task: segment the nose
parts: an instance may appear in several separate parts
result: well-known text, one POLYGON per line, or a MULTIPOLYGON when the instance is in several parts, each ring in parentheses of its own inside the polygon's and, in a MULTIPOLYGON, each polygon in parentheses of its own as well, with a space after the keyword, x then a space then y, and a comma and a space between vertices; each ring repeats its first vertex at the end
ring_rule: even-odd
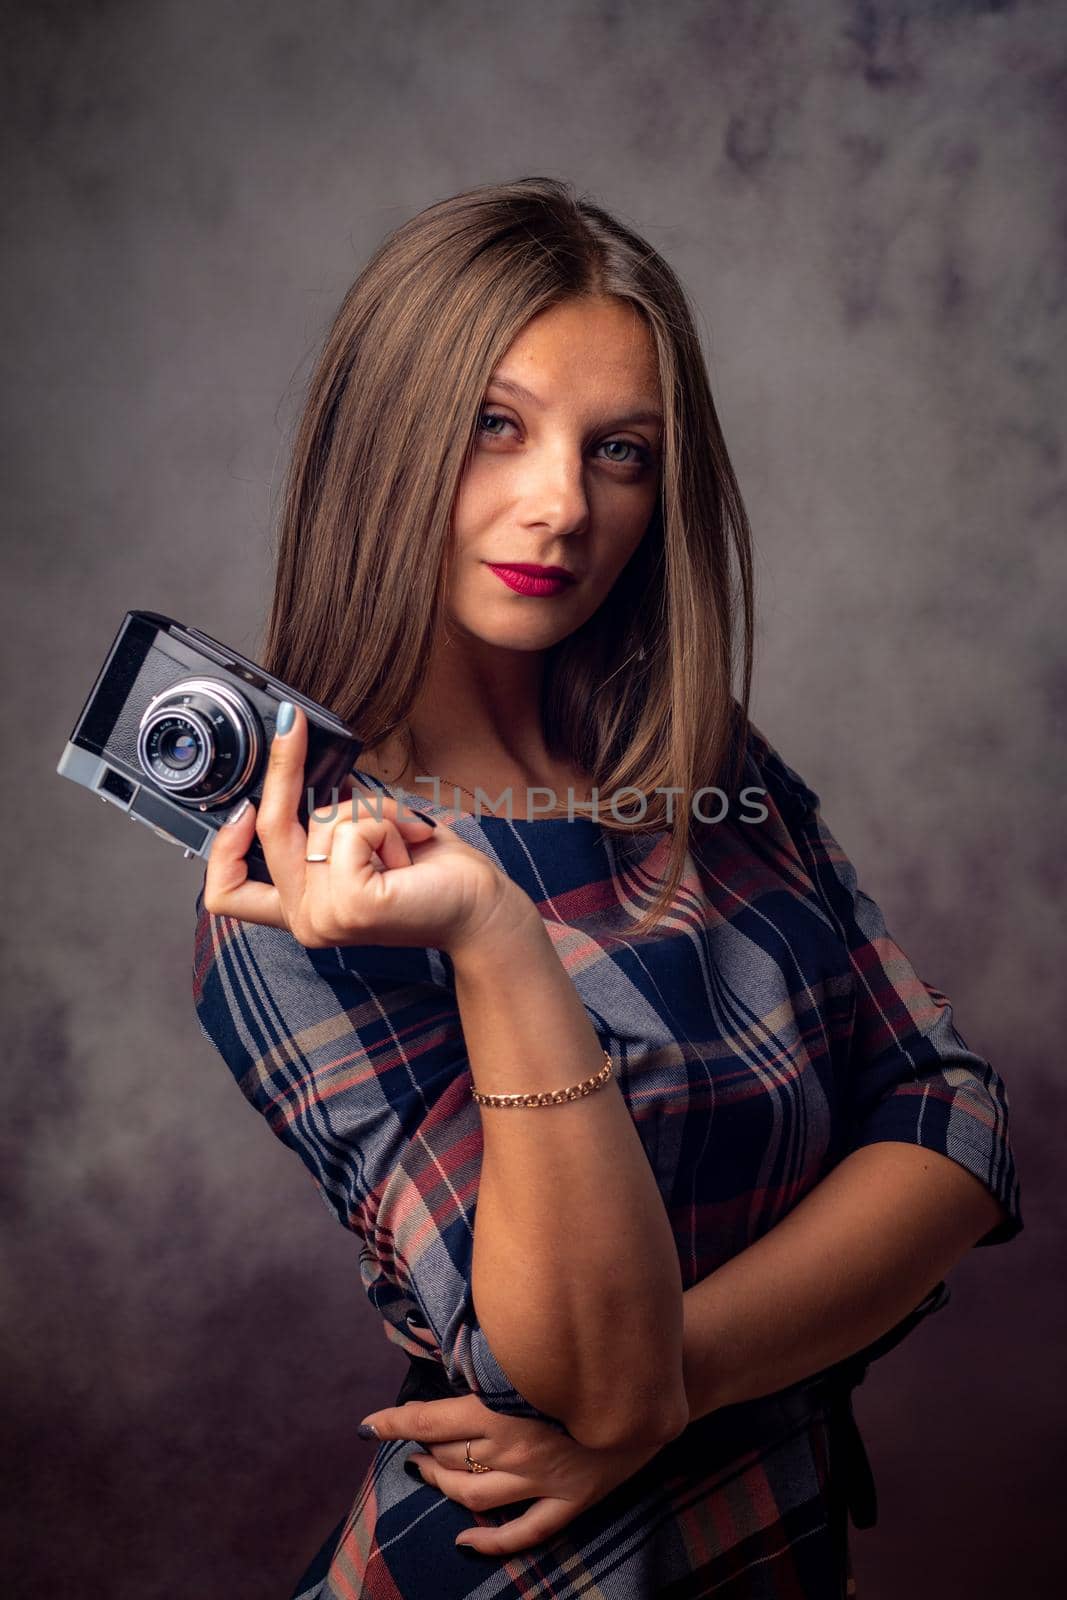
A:
POLYGON ((538 453, 529 463, 523 498, 526 525, 546 527, 555 533, 564 534, 583 530, 589 521, 589 500, 585 478, 585 465, 581 450, 560 445, 538 453))

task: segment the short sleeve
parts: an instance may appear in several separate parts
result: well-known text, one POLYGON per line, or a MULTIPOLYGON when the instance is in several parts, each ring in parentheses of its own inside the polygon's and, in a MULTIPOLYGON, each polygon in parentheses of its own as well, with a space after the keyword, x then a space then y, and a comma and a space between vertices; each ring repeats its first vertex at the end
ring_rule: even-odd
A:
POLYGON ((201 1031, 221 1055, 242 1093, 278 1138, 302 1160, 326 1206, 361 1241, 360 1268, 365 1288, 394 1342, 425 1357, 426 1346, 404 1332, 408 1315, 429 1329, 453 1389, 476 1393, 490 1409, 557 1423, 517 1391, 499 1365, 477 1320, 470 1289, 474 1226, 482 1144, 459 1015, 444 960, 437 950, 367 946, 306 950, 288 932, 206 912, 198 894, 193 979, 194 1006, 201 1031))
POLYGON ((760 770, 784 816, 805 873, 847 950, 854 983, 855 1005, 846 1087, 848 1150, 883 1141, 900 1141, 939 1151, 973 1173, 1000 1202, 1005 1216, 976 1243, 981 1246, 1011 1241, 1023 1228, 1018 1178, 1009 1133, 1009 1102, 1005 1083, 990 1063, 970 1048, 955 1025, 952 1005, 946 995, 921 978, 888 929, 880 907, 858 884, 856 870, 821 815, 820 799, 756 730, 754 736, 760 770))

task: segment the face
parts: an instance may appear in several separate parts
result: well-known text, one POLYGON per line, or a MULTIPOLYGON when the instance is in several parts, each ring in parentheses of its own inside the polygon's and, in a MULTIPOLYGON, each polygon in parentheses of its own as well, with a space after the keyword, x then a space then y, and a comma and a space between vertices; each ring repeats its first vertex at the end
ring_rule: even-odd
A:
POLYGON ((546 649, 576 629, 600 606, 645 533, 658 498, 663 427, 660 389, 652 337, 636 312, 619 299, 580 298, 557 305, 535 317, 512 343, 485 391, 474 448, 456 501, 447 600, 452 629, 489 644, 520 650, 546 649), (574 577, 558 585, 508 570, 513 564, 563 568, 574 577))

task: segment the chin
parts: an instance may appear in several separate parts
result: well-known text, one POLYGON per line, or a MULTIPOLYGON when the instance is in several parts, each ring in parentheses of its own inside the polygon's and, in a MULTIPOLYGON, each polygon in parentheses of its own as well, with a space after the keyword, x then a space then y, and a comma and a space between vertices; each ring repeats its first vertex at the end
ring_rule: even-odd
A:
POLYGON ((572 632, 573 628, 547 628, 543 622, 538 626, 535 619, 530 619, 524 630, 516 627, 514 617, 497 627, 486 626, 485 611, 483 607, 477 622, 469 622, 460 617, 453 616, 453 624, 459 632, 483 645, 495 648, 517 651, 543 651, 551 648, 572 632))

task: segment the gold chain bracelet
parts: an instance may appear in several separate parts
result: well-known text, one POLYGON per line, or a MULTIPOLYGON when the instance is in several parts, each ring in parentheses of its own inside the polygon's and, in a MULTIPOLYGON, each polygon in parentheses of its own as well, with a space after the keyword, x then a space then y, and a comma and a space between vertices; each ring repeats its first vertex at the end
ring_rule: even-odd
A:
POLYGON ((471 1096, 477 1103, 493 1107, 535 1107, 561 1103, 585 1096, 604 1086, 612 1076, 612 1061, 609 1053, 604 1050, 605 1064, 596 1074, 571 1086, 553 1091, 525 1094, 481 1094, 472 1085, 471 1096))

